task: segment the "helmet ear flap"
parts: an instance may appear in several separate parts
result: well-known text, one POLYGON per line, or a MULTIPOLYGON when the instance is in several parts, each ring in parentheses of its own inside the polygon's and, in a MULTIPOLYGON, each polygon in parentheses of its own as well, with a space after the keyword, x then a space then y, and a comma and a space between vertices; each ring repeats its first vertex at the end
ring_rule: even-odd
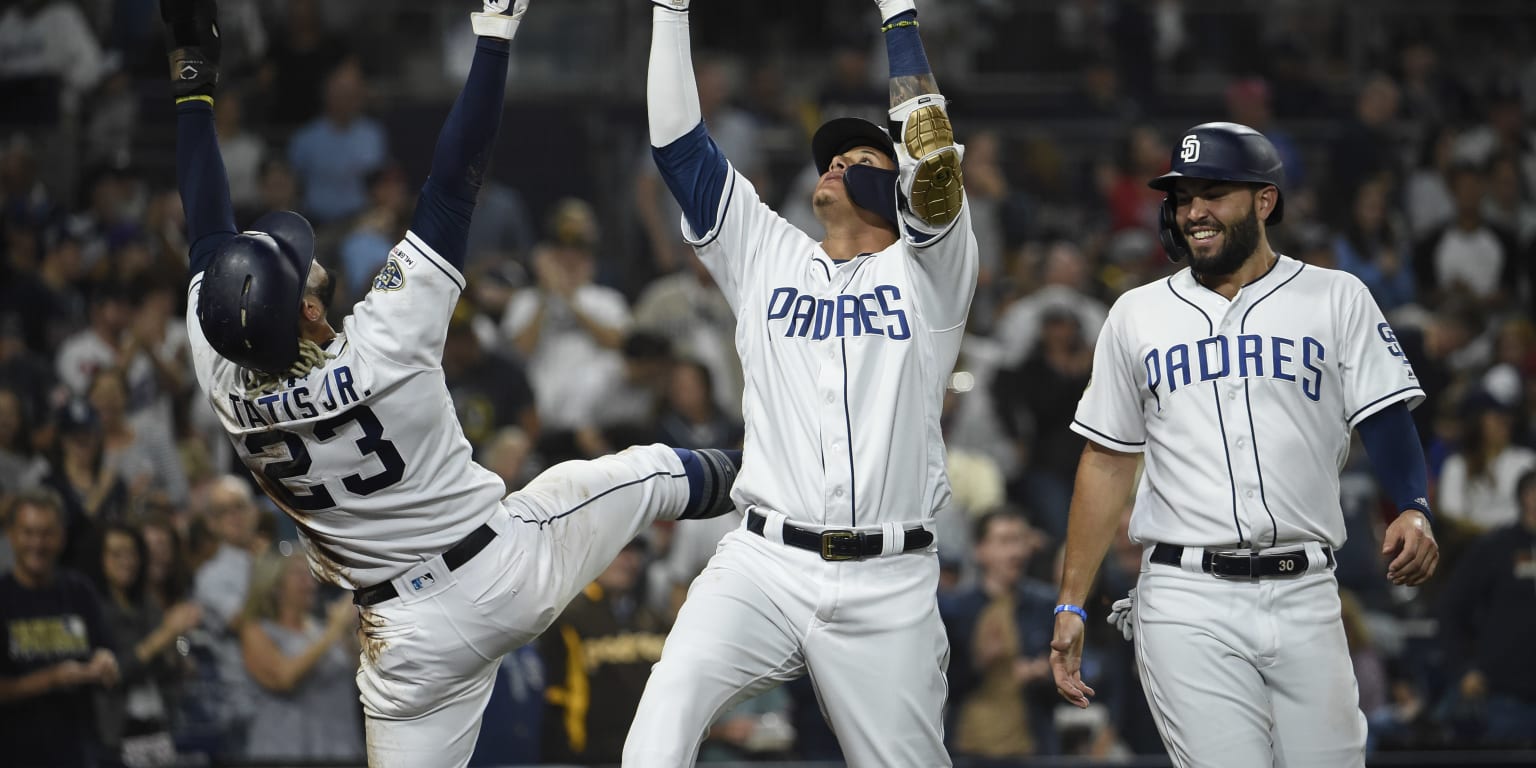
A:
POLYGON ((1183 234, 1179 230, 1176 217, 1176 205, 1171 194, 1164 198, 1159 211, 1159 220, 1158 235, 1165 253, 1172 262, 1177 263, 1186 258, 1190 255, 1188 244, 1183 234))

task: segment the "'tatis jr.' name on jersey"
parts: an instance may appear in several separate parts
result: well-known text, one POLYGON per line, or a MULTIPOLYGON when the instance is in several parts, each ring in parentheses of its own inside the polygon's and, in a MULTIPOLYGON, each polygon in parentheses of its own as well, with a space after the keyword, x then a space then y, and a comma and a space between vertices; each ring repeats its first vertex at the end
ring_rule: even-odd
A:
POLYGON ((903 292, 897 286, 881 284, 866 293, 842 294, 825 298, 802 292, 793 287, 775 287, 769 299, 766 318, 771 328, 783 327, 782 336, 817 340, 864 336, 882 336, 898 341, 910 339, 911 333, 903 292))
POLYGON ((312 418, 323 412, 333 412, 360 400, 350 366, 340 365, 326 371, 318 386, 318 391, 312 393, 308 385, 299 385, 298 380, 290 379, 282 390, 250 399, 232 393, 228 394, 233 413, 242 427, 250 428, 269 425, 281 422, 312 418))

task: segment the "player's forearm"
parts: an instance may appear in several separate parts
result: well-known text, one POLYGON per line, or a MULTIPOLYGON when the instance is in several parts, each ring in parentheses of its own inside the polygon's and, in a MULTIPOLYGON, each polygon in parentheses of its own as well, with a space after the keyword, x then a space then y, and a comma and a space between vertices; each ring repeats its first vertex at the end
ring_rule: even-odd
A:
POLYGON ((178 186, 185 214, 190 247, 189 276, 203 271, 219 246, 237 232, 226 172, 217 141, 211 103, 190 98, 177 104, 177 135, 176 158, 178 186))
POLYGON ((905 200, 909 224, 914 218, 922 225, 917 228, 936 235, 956 219, 963 203, 963 183, 960 166, 960 147, 955 141, 946 112, 946 101, 940 95, 918 32, 917 12, 908 5, 899 3, 891 9, 899 11, 885 19, 881 27, 888 53, 890 110, 889 117, 898 155, 899 187, 905 200))
POLYGON ((658 6, 653 7, 653 30, 647 77, 647 113, 651 144, 655 147, 665 147, 685 135, 703 120, 692 62, 688 13, 658 6))
POLYGON ((1079 463, 1070 510, 1059 602, 1080 605, 1086 599, 1110 544, 1118 529, 1117 524, 1133 486, 1138 459, 1137 455, 1111 451, 1090 442, 1085 448, 1079 463))
POLYGON ((914 10, 901 13, 885 21, 882 26, 888 54, 890 107, 894 108, 917 96, 938 93, 938 88, 918 32, 917 14, 914 10))

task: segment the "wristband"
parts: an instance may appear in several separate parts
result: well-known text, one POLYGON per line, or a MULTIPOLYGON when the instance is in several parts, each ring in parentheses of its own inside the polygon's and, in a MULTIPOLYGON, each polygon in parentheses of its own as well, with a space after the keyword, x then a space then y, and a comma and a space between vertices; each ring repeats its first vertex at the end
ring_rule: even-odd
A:
POLYGON ((1063 612, 1070 612, 1076 614, 1086 623, 1088 620, 1088 614, 1082 607, 1071 604, 1060 604, 1055 607, 1054 613, 1059 614, 1063 612))

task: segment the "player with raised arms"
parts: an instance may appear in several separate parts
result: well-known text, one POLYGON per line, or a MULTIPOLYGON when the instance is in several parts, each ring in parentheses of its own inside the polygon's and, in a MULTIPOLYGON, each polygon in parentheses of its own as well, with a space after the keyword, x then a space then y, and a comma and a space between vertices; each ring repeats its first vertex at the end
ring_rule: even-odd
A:
POLYGON ((1366 729, 1341 619, 1334 552, 1346 542, 1338 479, 1354 429, 1359 431, 1379 481, 1400 513, 1387 528, 1382 551, 1392 583, 1415 586, 1433 574, 1439 558, 1427 502, 1427 469, 1410 411, 1425 395, 1383 314, 1361 280, 1344 272, 1307 265, 1273 251, 1266 235, 1284 216, 1283 167, 1270 140, 1245 125, 1209 122, 1187 130, 1172 154, 1172 170, 1149 184, 1166 193, 1159 228, 1166 253, 1189 266, 1170 277, 1129 291, 1114 303, 1096 345, 1092 379, 1081 399, 1072 428, 1089 440, 1081 456, 1072 502, 1051 658, 1058 693, 1083 708, 1095 691, 1083 681, 1080 666, 1087 612, 1082 608, 1136 478, 1138 456, 1145 461, 1130 520, 1129 537, 1145 548, 1137 587, 1110 615, 1134 641, 1139 674, 1159 731, 1175 766, 1363 766, 1366 729))
POLYGON ((188 322, 197 379, 242 459, 264 491, 297 525, 316 577, 353 593, 362 617, 362 657, 358 674, 370 766, 466 766, 501 656, 535 638, 638 532, 655 520, 710 517, 727 511, 739 453, 647 446, 590 461, 556 465, 510 496, 498 476, 474 463, 445 384, 441 361, 450 316, 464 285, 467 230, 501 115, 511 42, 529 1, 488 0, 471 21, 478 40, 467 80, 444 124, 407 234, 392 250, 366 296, 335 331, 325 319, 334 279, 315 259, 313 231, 302 215, 272 212, 238 233, 213 122, 219 43, 213 0, 163 0, 177 115, 177 172, 191 242, 188 322))
POLYGON ((826 234, 821 243, 779 217, 722 154, 703 124, 691 62, 688 0, 655 3, 647 89, 650 138, 662 177, 683 209, 682 232, 719 285, 738 318, 736 341, 745 373, 746 464, 732 496, 745 513, 744 526, 727 534, 706 569, 695 579, 647 686, 625 745, 625 766, 665 768, 692 765, 707 729, 728 706, 789 680, 809 674, 850 766, 949 766, 941 735, 948 647, 937 609, 938 565, 932 520, 950 498, 940 420, 944 388, 958 354, 977 275, 977 249, 961 179, 961 153, 918 34, 918 14, 911 0, 877 1, 890 63, 890 130, 861 119, 841 117, 825 122, 812 138, 812 157, 821 176, 811 201, 826 234))

